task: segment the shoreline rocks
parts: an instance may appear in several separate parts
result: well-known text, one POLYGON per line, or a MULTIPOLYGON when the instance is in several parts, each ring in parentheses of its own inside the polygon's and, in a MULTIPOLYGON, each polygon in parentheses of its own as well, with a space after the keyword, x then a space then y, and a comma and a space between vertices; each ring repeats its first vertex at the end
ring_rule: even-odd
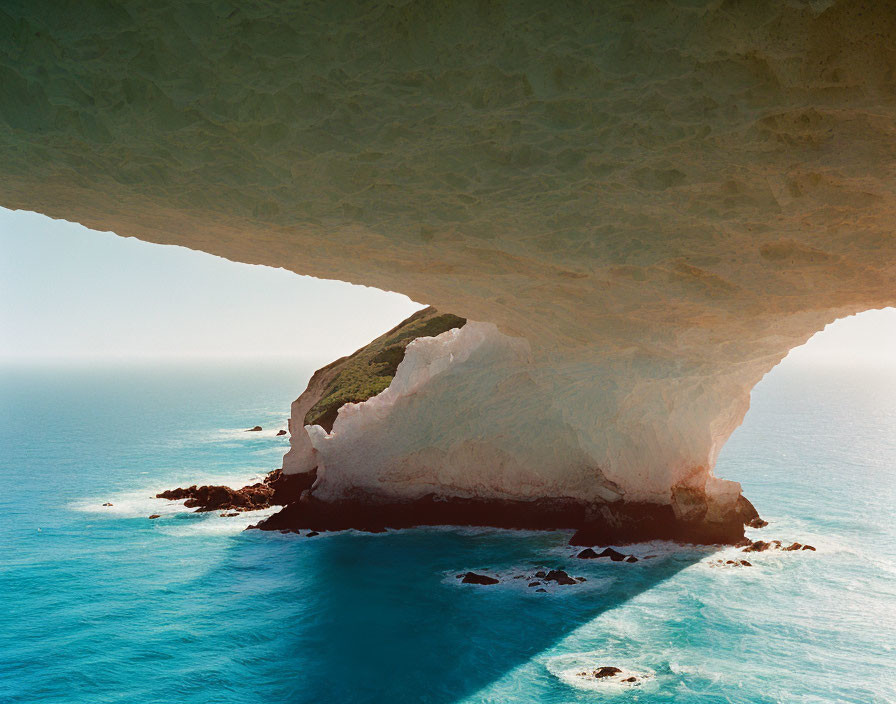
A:
MULTIPOLYGON (((574 586, 588 581, 585 577, 573 577, 564 570, 558 568, 547 571, 543 569, 537 571, 533 574, 527 573, 516 574, 507 578, 514 580, 527 579, 527 587, 533 589, 537 592, 546 592, 545 587, 554 584, 558 586, 574 586)), ((469 571, 454 576, 464 584, 491 585, 500 583, 500 578, 469 571)))
MULTIPOLYGON (((298 501, 285 505, 281 511, 250 527, 262 530, 293 530, 306 529, 335 531, 351 529, 379 533, 388 528, 395 529, 443 525, 488 527, 533 530, 571 529, 576 531, 568 544, 585 547, 631 544, 653 540, 668 540, 681 543, 734 545, 744 540, 744 523, 755 510, 746 499, 738 503, 739 509, 721 523, 682 520, 675 517, 672 507, 667 505, 616 502, 597 506, 570 499, 543 499, 532 501, 440 497, 432 494, 410 501, 385 501, 375 497, 323 501, 308 492, 298 501)), ((628 557, 620 553, 622 561, 628 557)))
POLYGON ((156 494, 155 498, 174 500, 185 500, 184 507, 196 508, 196 512, 227 511, 251 511, 278 505, 283 506, 298 500, 302 492, 309 488, 314 480, 315 471, 304 475, 285 475, 278 469, 268 474, 263 481, 237 489, 221 485, 208 485, 171 489, 156 494))
POLYGON ((791 543, 788 547, 784 547, 781 540, 764 541, 760 540, 752 541, 747 540, 745 545, 742 548, 742 552, 765 552, 771 550, 788 551, 816 551, 815 547, 807 544, 803 544, 796 542, 791 543))
POLYGON ((462 577, 461 582, 465 584, 489 585, 498 584, 500 580, 489 576, 467 571, 462 577))
POLYGON ((245 431, 246 432, 259 432, 263 430, 264 429, 260 426, 257 425, 245 431))

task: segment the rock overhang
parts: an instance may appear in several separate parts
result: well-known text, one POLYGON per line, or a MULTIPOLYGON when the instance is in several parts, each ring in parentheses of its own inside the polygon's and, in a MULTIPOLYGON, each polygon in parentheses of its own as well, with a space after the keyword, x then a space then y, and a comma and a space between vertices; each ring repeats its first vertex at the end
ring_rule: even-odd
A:
POLYGON ((683 486, 706 484, 719 449, 746 412, 751 387, 790 350, 834 318, 896 303, 896 197, 890 168, 896 156, 895 15, 885 2, 666 3, 649 8, 627 1, 553 7, 450 2, 430 9, 418 4, 244 3, 232 6, 129 2, 77 10, 38 2, 6 2, 0 24, 0 202, 154 242, 187 246, 234 259, 396 290, 527 342, 533 362, 516 371, 532 381, 516 402, 534 415, 550 396, 559 422, 543 433, 571 432, 565 447, 608 475, 646 481, 653 476, 695 477, 683 486))

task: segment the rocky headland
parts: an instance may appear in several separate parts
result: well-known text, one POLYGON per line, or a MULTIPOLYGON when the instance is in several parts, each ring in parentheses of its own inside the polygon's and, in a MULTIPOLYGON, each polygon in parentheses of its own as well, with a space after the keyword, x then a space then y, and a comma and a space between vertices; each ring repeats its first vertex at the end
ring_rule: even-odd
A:
MULTIPOLYGON (((751 388, 791 350, 838 317, 896 304, 896 186, 891 174, 896 147, 895 15, 888 3, 859 0, 662 3, 645 12, 633 1, 559 4, 548 12, 525 3, 441 4, 435 16, 405 3, 373 3, 350 12, 322 12, 316 3, 279 4, 248 0, 232 11, 160 0, 154 13, 47 11, 24 2, 4 8, 0 58, 5 100, 0 101, 0 205, 73 220, 93 229, 206 251, 229 259, 396 291, 439 309, 406 324, 420 329, 322 369, 293 407, 284 476, 314 477, 307 496, 261 526, 370 527, 438 522, 575 528, 583 545, 664 537, 699 542, 737 542, 747 515, 739 484, 713 474, 719 451, 749 409, 751 388)), ((244 507, 264 502, 264 486, 237 496, 198 488, 187 500, 244 507)))

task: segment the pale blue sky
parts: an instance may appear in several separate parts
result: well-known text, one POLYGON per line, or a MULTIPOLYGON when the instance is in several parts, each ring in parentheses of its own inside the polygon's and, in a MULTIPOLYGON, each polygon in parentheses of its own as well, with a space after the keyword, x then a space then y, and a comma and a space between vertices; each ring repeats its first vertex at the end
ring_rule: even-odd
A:
MULTIPOLYGON (((304 277, 279 269, 241 264, 180 247, 154 245, 27 212, 0 209, 0 360, 128 360, 136 358, 225 358, 290 357, 299 361, 325 362, 351 352, 399 322, 420 307, 405 296, 350 284, 304 277)), ((896 365, 896 309, 890 308, 840 320, 790 354, 791 363, 807 363, 896 365)))
POLYGON ((32 213, 0 209, 0 359, 109 359, 205 357, 288 357, 326 362, 356 350, 421 307, 405 296, 366 287, 305 277, 280 269, 242 264, 180 247, 151 244, 32 213))

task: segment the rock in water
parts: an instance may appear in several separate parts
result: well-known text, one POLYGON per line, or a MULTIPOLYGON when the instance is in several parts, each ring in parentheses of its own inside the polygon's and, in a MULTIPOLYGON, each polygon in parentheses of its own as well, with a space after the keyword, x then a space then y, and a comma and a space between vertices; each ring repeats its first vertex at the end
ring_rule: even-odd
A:
POLYGON ((247 432, 256 432, 261 431, 264 429, 260 426, 254 426, 253 428, 247 429, 246 433, 247 432))
POLYGON ((287 434, 287 431, 282 429, 278 431, 276 435, 279 436, 283 436, 287 434))
POLYGON ((498 584, 499 580, 492 577, 471 572, 467 572, 463 577, 461 581, 466 584, 489 585, 498 584))
POLYGON ((158 493, 155 498, 174 500, 185 500, 184 505, 189 508, 196 508, 198 512, 226 510, 242 511, 255 510, 277 505, 285 505, 298 501, 302 493, 310 487, 314 480, 315 473, 311 472, 305 475, 284 475, 281 470, 275 470, 267 475, 263 481, 237 489, 221 485, 193 486, 168 490, 158 493))
POLYGON ((149 518, 150 520, 157 519, 161 517, 159 514, 153 514, 149 516, 149 518))
POLYGON ((551 570, 544 577, 545 581, 553 581, 560 585, 573 585, 577 584, 576 580, 572 578, 564 570, 551 570))
POLYGON ((597 558, 609 557, 612 561, 616 562, 623 561, 626 556, 612 548, 605 548, 601 553, 597 554, 597 558))
POLYGON ((621 668, 610 666, 603 666, 593 671, 592 676, 597 679, 601 679, 614 676, 622 672, 621 668))

